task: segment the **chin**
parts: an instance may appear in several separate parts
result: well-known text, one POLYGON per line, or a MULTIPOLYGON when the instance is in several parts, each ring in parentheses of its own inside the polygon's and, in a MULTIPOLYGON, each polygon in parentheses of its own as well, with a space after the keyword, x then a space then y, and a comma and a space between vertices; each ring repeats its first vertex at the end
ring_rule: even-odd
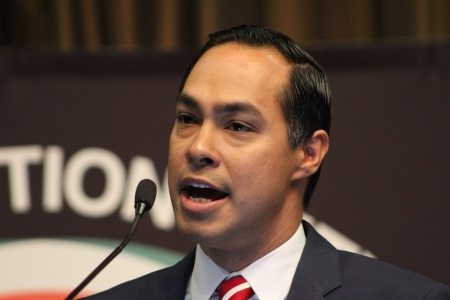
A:
POLYGON ((194 243, 209 247, 213 245, 217 239, 222 240, 224 239, 219 237, 221 236, 207 231, 201 226, 197 226, 189 224, 183 223, 185 224, 179 224, 178 226, 178 230, 187 237, 194 243))

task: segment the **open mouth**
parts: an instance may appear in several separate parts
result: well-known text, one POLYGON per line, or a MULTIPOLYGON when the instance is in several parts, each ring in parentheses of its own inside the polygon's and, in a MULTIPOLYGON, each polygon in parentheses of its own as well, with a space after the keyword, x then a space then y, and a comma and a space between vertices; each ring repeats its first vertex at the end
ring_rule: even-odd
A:
POLYGON ((183 193, 185 193, 190 200, 202 203, 206 203, 214 201, 223 199, 228 196, 228 194, 218 190, 212 188, 206 185, 193 183, 189 186, 183 188, 183 193))

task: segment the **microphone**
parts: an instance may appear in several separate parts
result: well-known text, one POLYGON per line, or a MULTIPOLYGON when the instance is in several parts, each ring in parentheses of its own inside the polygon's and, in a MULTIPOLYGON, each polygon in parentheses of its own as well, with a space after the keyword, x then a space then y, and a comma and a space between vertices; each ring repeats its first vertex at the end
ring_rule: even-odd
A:
POLYGON ((157 188, 154 182, 148 179, 144 179, 139 182, 135 194, 135 218, 133 222, 132 227, 130 231, 119 246, 93 271, 64 299, 67 300, 72 300, 87 285, 122 251, 131 239, 137 227, 139 221, 144 213, 149 211, 152 207, 155 201, 157 188))
POLYGON ((135 203, 134 207, 136 211, 136 216, 142 216, 144 213, 149 211, 152 207, 155 201, 157 188, 154 182, 149 179, 144 179, 139 182, 136 190, 135 197, 135 203))

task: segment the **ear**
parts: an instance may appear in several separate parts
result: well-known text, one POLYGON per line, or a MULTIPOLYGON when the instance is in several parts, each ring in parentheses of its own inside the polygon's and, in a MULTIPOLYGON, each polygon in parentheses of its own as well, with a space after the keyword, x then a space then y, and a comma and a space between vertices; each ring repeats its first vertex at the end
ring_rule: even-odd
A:
POLYGON ((317 130, 306 144, 298 147, 298 158, 297 171, 295 175, 295 179, 299 179, 310 176, 316 172, 319 168, 328 150, 329 146, 329 137, 327 133, 323 130, 317 130))

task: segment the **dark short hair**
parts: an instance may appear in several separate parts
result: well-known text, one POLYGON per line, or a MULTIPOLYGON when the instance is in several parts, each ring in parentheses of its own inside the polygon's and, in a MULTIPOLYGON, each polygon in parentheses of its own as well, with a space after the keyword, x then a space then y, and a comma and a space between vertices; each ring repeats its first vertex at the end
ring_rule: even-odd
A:
MULTIPOLYGON (((290 147, 294 149, 309 142, 315 131, 322 129, 329 134, 331 123, 331 98, 329 84, 324 71, 313 58, 288 36, 265 27, 254 25, 243 25, 223 30, 210 34, 206 43, 194 58, 183 77, 179 90, 181 92, 191 71, 202 55, 214 46, 230 43, 235 43, 256 48, 275 48, 292 66, 289 83, 282 95, 280 103, 288 129, 288 140, 290 147)), ((303 199, 304 209, 308 206, 320 175, 321 166, 316 173, 310 176, 303 199)))

